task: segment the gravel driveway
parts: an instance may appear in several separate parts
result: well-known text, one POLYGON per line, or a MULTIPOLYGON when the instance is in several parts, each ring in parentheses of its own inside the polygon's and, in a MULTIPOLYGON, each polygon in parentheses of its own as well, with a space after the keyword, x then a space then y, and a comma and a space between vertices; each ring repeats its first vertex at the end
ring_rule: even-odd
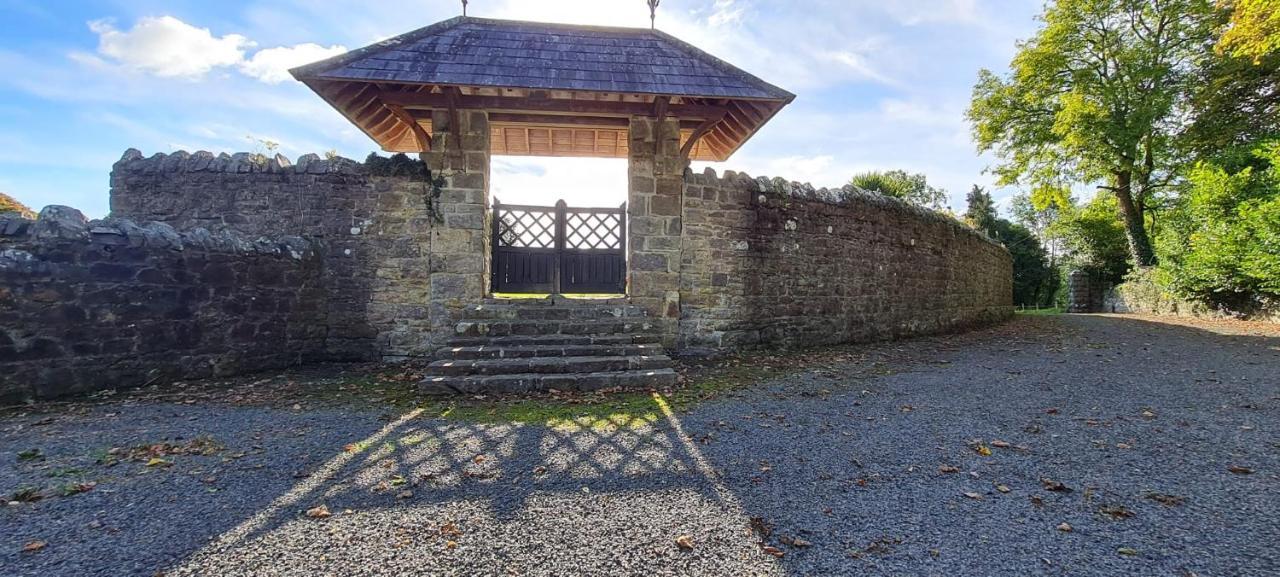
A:
POLYGON ((977 333, 847 349, 804 369, 673 413, 662 399, 611 424, 488 422, 441 418, 438 411, 240 405, 215 402, 108 401, 0 417, 0 492, 18 500, 0 508, 0 575, 736 575, 1076 575, 1270 576, 1280 574, 1280 333, 1273 327, 1104 316, 1027 317, 977 333))

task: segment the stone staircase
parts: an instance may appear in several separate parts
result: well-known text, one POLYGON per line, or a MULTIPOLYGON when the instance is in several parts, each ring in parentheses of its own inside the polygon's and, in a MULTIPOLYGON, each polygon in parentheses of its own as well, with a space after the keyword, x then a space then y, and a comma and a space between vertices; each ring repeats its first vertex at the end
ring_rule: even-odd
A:
POLYGON ((675 385, 676 378, 671 359, 664 353, 658 332, 643 310, 624 299, 574 299, 552 297, 540 299, 489 299, 469 307, 456 327, 457 336, 437 352, 418 388, 427 394, 519 393, 547 390, 585 391, 609 388, 639 389, 675 385))

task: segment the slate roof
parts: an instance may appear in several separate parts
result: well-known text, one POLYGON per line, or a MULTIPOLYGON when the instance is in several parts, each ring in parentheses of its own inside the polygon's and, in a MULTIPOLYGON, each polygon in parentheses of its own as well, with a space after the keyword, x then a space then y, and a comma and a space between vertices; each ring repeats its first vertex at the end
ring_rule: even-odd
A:
POLYGON ((661 31, 646 29, 565 25, 474 18, 462 16, 438 23, 339 56, 291 70, 296 79, 338 80, 654 94, 688 97, 751 99, 791 101, 794 95, 661 31))

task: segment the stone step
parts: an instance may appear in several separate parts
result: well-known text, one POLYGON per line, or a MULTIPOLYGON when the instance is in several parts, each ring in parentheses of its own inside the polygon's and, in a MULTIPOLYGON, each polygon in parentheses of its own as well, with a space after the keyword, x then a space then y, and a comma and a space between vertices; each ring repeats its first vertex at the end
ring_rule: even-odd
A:
POLYGON ((594 335, 651 333, 656 331, 656 325, 647 319, 617 319, 613 320, 568 320, 564 321, 550 320, 490 320, 460 321, 455 327, 455 333, 460 337, 490 336, 495 337, 506 336, 565 335, 594 335))
POLYGON ((560 334, 519 336, 499 336, 489 337, 477 336, 452 338, 447 343, 452 347, 471 347, 480 346, 491 347, 556 346, 588 346, 592 345, 611 346, 634 344, 647 344, 658 343, 660 339, 659 335, 647 333, 632 334, 586 335, 566 335, 560 334))
POLYGON ((643 309, 632 305, 570 304, 553 306, 549 305, 483 304, 468 306, 463 312, 462 317, 464 321, 507 320, 589 320, 635 319, 647 317, 647 312, 643 309))
POLYGON ((425 394, 451 395, 456 394, 476 394, 525 393, 543 391, 550 389, 565 391, 587 391, 611 388, 638 390, 674 386, 678 376, 672 368, 663 369, 618 371, 587 373, 535 373, 451 376, 428 376, 419 383, 419 391, 425 394))
POLYGON ((576 374, 621 371, 652 370, 670 368, 672 363, 671 359, 665 355, 651 356, 602 356, 550 357, 442 360, 435 361, 429 365, 426 372, 427 376, 450 376, 516 374, 576 374))
POLYGON ((456 360, 477 359, 551 357, 622 356, 651 356, 664 354, 663 348, 658 344, 635 344, 629 342, 617 344, 577 344, 573 345, 555 344, 517 345, 512 346, 485 344, 480 345, 447 347, 439 349, 435 355, 435 359, 452 359, 456 360))

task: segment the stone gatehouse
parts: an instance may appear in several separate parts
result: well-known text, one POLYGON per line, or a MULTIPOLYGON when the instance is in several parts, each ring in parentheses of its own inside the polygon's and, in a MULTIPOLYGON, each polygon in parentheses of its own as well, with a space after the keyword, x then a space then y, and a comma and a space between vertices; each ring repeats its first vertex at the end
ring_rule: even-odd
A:
POLYGON ((688 171, 690 160, 724 160, 795 97, 659 31, 486 21, 463 16, 293 72, 388 151, 418 154, 356 162, 349 159, 175 152, 147 157, 130 149, 111 170, 111 218, 89 223, 73 210, 51 206, 36 221, 0 216, 0 371, 6 375, 0 398, 17 399, 285 366, 309 361, 435 359, 423 389, 453 391, 622 386, 672 382, 668 353, 692 354, 755 347, 823 345, 951 331, 1011 315, 1011 260, 1005 248, 947 216, 849 187, 834 190, 744 174, 688 171), (563 207, 511 209, 555 220, 552 228, 511 230, 520 222, 492 202, 489 159, 496 154, 626 158, 629 182, 626 209, 607 221, 616 238, 594 246, 567 246, 563 207), (515 270, 558 286, 574 286, 573 274, 615 276, 621 291, 595 299, 495 298, 496 289, 518 285, 515 270), (555 241, 529 242, 544 231, 555 241))

